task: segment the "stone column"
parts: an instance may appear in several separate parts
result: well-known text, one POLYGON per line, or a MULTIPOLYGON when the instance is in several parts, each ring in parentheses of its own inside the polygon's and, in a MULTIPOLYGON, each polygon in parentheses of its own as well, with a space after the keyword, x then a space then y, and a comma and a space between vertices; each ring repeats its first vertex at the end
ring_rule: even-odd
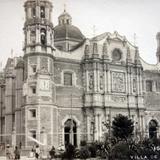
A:
POLYGON ((50 8, 46 7, 46 14, 45 12, 46 16, 46 19, 50 20, 49 19, 49 9, 50 8))
POLYGON ((40 34, 40 30, 39 26, 36 26, 36 43, 40 43, 39 34, 40 34))
POLYGON ((108 82, 107 86, 108 90, 108 92, 111 92, 111 72, 109 70, 107 74, 108 76, 107 81, 108 79, 107 83, 108 82))
POLYGON ((77 145, 79 149, 80 145, 80 141, 81 137, 80 139, 81 134, 80 130, 80 126, 77 126, 77 145))
POLYGON ((105 94, 107 91, 107 81, 108 83, 107 77, 106 64, 104 67, 104 88, 105 94))
POLYGON ((12 138, 12 147, 15 148, 16 144, 16 134, 15 127, 12 132, 12 136, 11 134, 12 138))
POLYGON ((88 93, 89 89, 89 81, 88 74, 88 70, 85 70, 86 82, 86 90, 88 93))
POLYGON ((93 80, 94 88, 94 92, 98 91, 97 90, 97 76, 96 67, 96 63, 94 63, 93 66, 94 70, 93 73, 93 80))
POLYGON ((98 115, 96 113, 95 118, 95 124, 94 135, 94 139, 95 141, 98 140, 98 115))
POLYGON ((140 92, 141 96, 143 93, 143 89, 142 84, 143 86, 142 79, 142 71, 140 71, 140 92))
POLYGON ((52 44, 50 42, 50 30, 49 32, 50 28, 48 26, 46 29, 46 35, 47 45, 48 45, 52 44))
POLYGON ((139 96, 139 72, 138 74, 139 70, 140 69, 136 68, 137 72, 136 70, 137 74, 136 72, 136 81, 137 79, 136 83, 138 84, 136 84, 137 88, 137 93, 139 96))
POLYGON ((46 127, 42 127, 42 129, 40 133, 41 135, 41 141, 43 144, 43 155, 42 153, 43 158, 47 158, 47 134, 45 128, 46 127))
POLYGON ((91 128, 90 123, 90 118, 88 114, 86 117, 86 121, 87 125, 86 123, 87 129, 87 140, 89 143, 91 139, 90 138, 90 126, 91 128))
MULTIPOLYGON (((97 73, 97 90, 99 93, 100 89, 100 72, 98 68, 97 73)), ((99 65, 98 63, 97 65, 99 65)))
POLYGON ((36 6, 36 17, 40 18, 40 6, 36 6))
POLYGON ((27 45, 30 44, 30 31, 27 27, 27 45))
POLYGON ((99 128, 99 140, 103 139, 102 138, 102 116, 99 114, 98 116, 99 120, 98 124, 99 128))
POLYGON ((27 14, 28 18, 31 18, 32 14, 31 16, 31 8, 28 8, 28 16, 27 14))

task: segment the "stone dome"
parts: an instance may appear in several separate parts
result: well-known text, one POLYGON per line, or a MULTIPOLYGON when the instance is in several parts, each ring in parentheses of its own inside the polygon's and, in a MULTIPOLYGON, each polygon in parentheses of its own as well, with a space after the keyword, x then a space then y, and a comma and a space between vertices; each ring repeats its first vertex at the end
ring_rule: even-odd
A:
POLYGON ((72 17, 64 9, 64 11, 58 18, 59 23, 54 29, 54 37, 55 47, 56 47, 61 50, 66 51, 74 50, 76 48, 81 45, 83 41, 84 43, 85 37, 82 33, 79 28, 73 25, 72 24, 72 17))
POLYGON ((85 38, 84 36, 78 28, 72 25, 66 24, 64 25, 59 25, 54 28, 54 35, 55 41, 58 40, 63 40, 68 39, 78 41, 80 42, 84 40, 85 38))

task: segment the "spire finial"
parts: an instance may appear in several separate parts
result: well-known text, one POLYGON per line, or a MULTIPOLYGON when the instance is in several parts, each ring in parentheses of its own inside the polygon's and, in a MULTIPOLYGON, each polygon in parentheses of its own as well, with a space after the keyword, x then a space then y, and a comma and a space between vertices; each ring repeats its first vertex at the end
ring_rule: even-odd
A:
POLYGON ((14 54, 13 56, 14 52, 12 48, 11 51, 11 58, 13 58, 14 54))
POLYGON ((66 12, 66 3, 64 3, 64 12, 66 12))
POLYGON ((138 45, 137 44, 137 36, 135 32, 134 34, 134 46, 138 45))

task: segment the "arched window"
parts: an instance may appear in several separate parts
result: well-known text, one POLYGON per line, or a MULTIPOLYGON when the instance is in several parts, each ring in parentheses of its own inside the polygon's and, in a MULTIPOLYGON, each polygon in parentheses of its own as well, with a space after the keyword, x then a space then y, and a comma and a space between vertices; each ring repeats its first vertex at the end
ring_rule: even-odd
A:
POLYGON ((36 8, 34 6, 31 11, 32 17, 35 18, 36 16, 36 8))
POLYGON ((35 30, 31 30, 30 37, 32 45, 33 44, 36 42, 36 31, 35 30))
POLYGON ((40 16, 41 18, 45 18, 45 8, 46 7, 42 6, 40 8, 40 16))
POLYGON ((46 29, 42 28, 41 31, 41 44, 44 45, 46 44, 46 29))
POLYGON ((157 129, 158 125, 156 121, 155 120, 151 120, 149 123, 149 138, 157 138, 157 129))

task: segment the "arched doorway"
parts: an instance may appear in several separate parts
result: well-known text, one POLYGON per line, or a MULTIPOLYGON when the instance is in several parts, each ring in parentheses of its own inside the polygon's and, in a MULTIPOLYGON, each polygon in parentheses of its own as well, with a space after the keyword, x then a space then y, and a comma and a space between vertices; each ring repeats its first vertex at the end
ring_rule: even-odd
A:
POLYGON ((149 138, 157 138, 157 129, 158 125, 156 121, 155 120, 151 120, 149 123, 149 138))
POLYGON ((75 146, 77 146, 77 126, 75 121, 70 119, 68 119, 64 124, 64 139, 65 145, 68 145, 70 143, 74 145, 75 146))

